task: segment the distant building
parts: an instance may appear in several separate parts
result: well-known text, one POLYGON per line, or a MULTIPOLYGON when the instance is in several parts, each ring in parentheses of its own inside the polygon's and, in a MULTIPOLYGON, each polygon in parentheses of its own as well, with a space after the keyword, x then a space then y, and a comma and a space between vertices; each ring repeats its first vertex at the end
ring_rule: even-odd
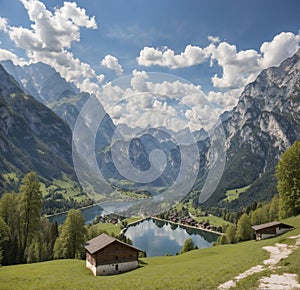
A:
POLYGON ((123 272, 129 271, 138 267, 138 260, 139 252, 143 252, 136 248, 121 241, 106 234, 102 234, 97 237, 89 241, 85 244, 86 254, 86 267, 90 269, 95 276, 117 274, 123 272))
POLYGON ((284 233, 292 229, 293 227, 289 225, 283 223, 281 222, 276 221, 268 223, 252 226, 252 228, 255 232, 256 238, 256 240, 260 240, 270 238, 284 233))

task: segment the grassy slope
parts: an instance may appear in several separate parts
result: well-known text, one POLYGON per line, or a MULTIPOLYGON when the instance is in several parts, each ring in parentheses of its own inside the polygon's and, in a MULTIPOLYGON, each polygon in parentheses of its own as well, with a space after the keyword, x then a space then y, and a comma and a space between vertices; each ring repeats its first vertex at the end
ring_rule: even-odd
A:
POLYGON ((226 198, 224 200, 229 202, 234 200, 238 198, 240 194, 244 192, 248 189, 249 189, 251 185, 247 185, 249 186, 246 186, 242 188, 233 189, 229 190, 226 191, 226 198))
POLYGON ((178 203, 175 208, 179 211, 184 207, 188 209, 188 210, 194 217, 197 222, 208 221, 212 225, 218 227, 218 226, 222 226, 226 224, 230 224, 231 223, 227 221, 220 217, 215 216, 211 215, 207 216, 199 216, 201 213, 200 209, 195 209, 192 205, 192 200, 190 200, 186 203, 178 203))
MULTIPOLYGON (((155 257, 142 259, 141 267, 133 271, 119 275, 103 277, 94 277, 85 267, 85 262, 78 260, 61 260, 25 265, 9 266, 0 268, 0 289, 7 289, 118 289, 214 289, 221 283, 231 279, 238 274, 263 261, 269 255, 261 248, 266 245, 272 245, 277 242, 281 242, 288 236, 295 235, 300 233, 300 216, 287 220, 289 224, 294 225, 296 229, 284 235, 271 239, 257 242, 253 241, 246 242, 235 245, 227 245, 192 251, 182 255, 170 257, 155 257)), ((295 268, 297 272, 297 265, 292 265, 299 254, 299 250, 289 258, 290 264, 286 264, 287 270, 295 268)), ((250 284, 255 283, 250 280, 250 284)))
POLYGON ((217 227, 220 226, 232 224, 230 222, 226 221, 223 219, 219 217, 211 215, 207 216, 201 217, 195 217, 196 222, 209 221, 210 225, 217 226, 217 227))
MULTIPOLYGON (((274 269, 273 271, 267 270, 248 277, 240 281, 237 285, 237 289, 246 289, 244 290, 253 289, 257 289, 259 283, 259 279, 265 276, 269 276, 273 274, 293 273, 298 275, 298 280, 300 283, 300 248, 296 249, 288 258, 284 259, 278 264, 278 268, 274 269)), ((295 245, 295 239, 289 239, 288 237, 300 234, 300 216, 299 216, 295 218, 290 218, 285 220, 286 223, 294 226, 295 230, 279 237, 275 239, 271 239, 270 241, 274 240, 273 244, 276 242, 282 243, 290 245, 295 245)))
MULTIPOLYGON (((118 235, 121 231, 121 223, 116 224, 99 222, 100 223, 96 223, 98 224, 93 225, 94 228, 106 231, 109 234, 113 234, 118 235)), ((125 221, 129 224, 137 221, 141 219, 140 217, 132 217, 130 218, 126 218, 125 221)))

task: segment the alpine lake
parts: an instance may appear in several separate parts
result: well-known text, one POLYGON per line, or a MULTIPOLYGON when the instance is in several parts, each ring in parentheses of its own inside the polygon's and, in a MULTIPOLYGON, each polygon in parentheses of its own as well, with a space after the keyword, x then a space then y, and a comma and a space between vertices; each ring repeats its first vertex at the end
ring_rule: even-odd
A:
MULTIPOLYGON (((200 248, 198 249, 212 247, 213 242, 217 241, 219 235, 215 233, 188 226, 178 224, 153 218, 147 218, 129 225, 124 231, 125 235, 132 240, 133 246, 143 251, 145 251, 148 257, 155 256, 175 255, 180 253, 186 239, 192 238, 194 245, 200 248)), ((86 208, 81 210, 87 224, 92 222, 95 217, 104 213, 103 209, 98 205, 86 208)), ((63 223, 66 217, 66 213, 59 214, 49 217, 50 222, 56 222, 59 224, 63 223)))

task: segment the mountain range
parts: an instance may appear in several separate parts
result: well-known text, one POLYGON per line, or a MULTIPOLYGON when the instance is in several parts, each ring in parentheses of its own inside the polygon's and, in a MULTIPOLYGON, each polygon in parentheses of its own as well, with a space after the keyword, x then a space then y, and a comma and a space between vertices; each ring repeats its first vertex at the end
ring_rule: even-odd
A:
MULTIPOLYGON (((86 101, 90 98, 90 94, 80 92, 78 88, 61 77, 59 73, 55 71, 55 69, 46 64, 40 62, 22 66, 14 65, 12 61, 8 60, 6 61, 0 61, 0 62, 7 72, 12 75, 24 91, 32 96, 38 101, 45 105, 67 122, 71 129, 73 129, 79 113, 86 101)), ((110 117, 106 114, 102 123, 102 125, 99 129, 96 142, 98 147, 102 147, 110 143, 115 127, 110 117)))
MULTIPOLYGON (((223 176, 214 194, 204 205, 205 207, 222 206, 237 210, 254 200, 258 201, 270 198, 276 193, 275 167, 281 155, 300 135, 300 49, 294 56, 286 60, 278 67, 272 67, 262 71, 255 81, 246 86, 236 106, 229 112, 225 112, 221 118, 226 137, 226 148, 227 158, 223 176), (226 190, 240 188, 248 186, 246 191, 235 200, 229 203, 224 201, 226 190)), ((1 62, 5 70, 1 67, 0 92, 1 104, 0 109, 1 159, 2 163, 1 172, 14 172, 23 173, 29 169, 36 169, 43 178, 50 179, 65 173, 75 180, 71 152, 71 133, 81 108, 90 95, 86 93, 82 93, 74 86, 61 77, 53 68, 41 63, 20 67, 9 61, 1 62)), ((130 143, 122 139, 118 140, 120 149, 129 147, 129 158, 134 167, 141 170, 149 169, 149 153, 154 149, 161 149, 167 157, 167 165, 162 175, 147 185, 131 182, 123 178, 113 162, 111 141, 116 127, 107 113, 97 133, 96 144, 96 155, 98 164, 104 177, 117 187, 132 190, 142 189, 153 193, 169 186, 176 179, 180 165, 180 149, 172 137, 162 133, 163 130, 154 129, 148 134, 133 139, 130 143)), ((200 192, 209 168, 210 141, 207 132, 201 130, 194 133, 200 155, 200 168, 195 185, 192 191, 195 196, 200 192)), ((124 132, 132 130, 124 125, 120 125, 125 127, 124 132)))
MULTIPOLYGON (((0 64, 0 160, 1 180, 4 181, 3 173, 14 173, 21 177, 29 171, 33 170, 37 171, 44 182, 49 183, 52 179, 67 177, 71 180, 76 181, 76 177, 72 160, 72 133, 67 123, 47 107, 23 91, 13 77, 7 73, 0 64)), ((6 189, 2 182, 1 191, 6 189)))
POLYGON ((240 97, 238 103, 230 113, 230 116, 222 123, 226 134, 227 154, 227 160, 223 176, 217 190, 208 204, 212 205, 223 199, 226 190, 240 188, 249 185, 248 190, 239 196, 239 198, 231 203, 230 207, 236 209, 254 200, 259 201, 272 197, 276 192, 276 186, 275 169, 281 154, 300 138, 300 49, 296 54, 282 62, 279 67, 273 67, 263 70, 256 79, 255 81, 247 85, 240 97))

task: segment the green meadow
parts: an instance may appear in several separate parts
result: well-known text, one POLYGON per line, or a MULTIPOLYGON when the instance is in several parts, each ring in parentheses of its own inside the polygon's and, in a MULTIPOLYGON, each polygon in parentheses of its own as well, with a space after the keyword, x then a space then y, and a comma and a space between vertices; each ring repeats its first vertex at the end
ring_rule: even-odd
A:
MULTIPOLYGON (((290 236, 300 234, 300 216, 297 217, 288 219, 284 222, 294 225, 295 229, 281 236, 275 238, 262 241, 250 241, 232 245, 217 246, 199 250, 195 250, 178 256, 145 258, 141 259, 139 268, 130 272, 112 276, 100 277, 93 276, 89 270, 85 268, 85 261, 79 260, 58 260, 33 264, 0 267, 0 288, 3 289, 216 289, 218 285, 233 278, 233 277, 255 265, 259 264, 270 255, 262 249, 263 246, 272 245, 278 242, 293 244, 294 240, 287 238, 290 236)), ((281 262, 282 269, 276 271, 296 273, 299 275, 299 262, 300 250, 298 249, 288 258, 281 262)), ((238 289, 248 289, 256 286, 258 278, 267 273, 263 272, 240 281, 238 285, 238 289)))
POLYGON ((249 186, 246 186, 242 188, 227 190, 226 193, 226 198, 224 200, 229 202, 239 198, 239 195, 244 192, 249 188, 250 188, 251 185, 247 185, 249 186))

